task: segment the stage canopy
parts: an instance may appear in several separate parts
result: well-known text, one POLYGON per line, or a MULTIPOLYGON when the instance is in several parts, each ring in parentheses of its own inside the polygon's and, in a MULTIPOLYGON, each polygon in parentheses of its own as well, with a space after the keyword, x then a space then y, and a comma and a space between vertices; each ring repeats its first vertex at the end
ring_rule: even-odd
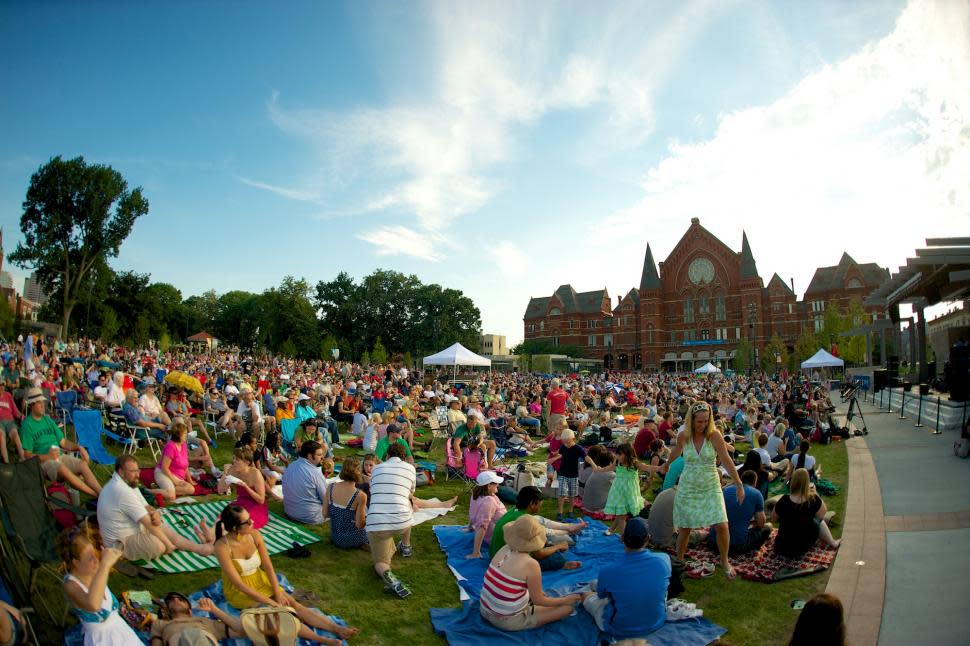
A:
POLYGON ((476 366, 491 367, 491 360, 481 356, 467 349, 459 343, 455 344, 433 355, 428 356, 424 358, 423 363, 425 366, 432 365, 455 366, 476 366))
POLYGON ((823 349, 819 349, 817 353, 805 361, 801 363, 801 369, 807 369, 829 367, 844 367, 844 361, 832 355, 823 349))
POLYGON ((708 374, 717 373, 721 372, 720 369, 713 365, 713 364, 709 362, 693 371, 696 374, 708 374))

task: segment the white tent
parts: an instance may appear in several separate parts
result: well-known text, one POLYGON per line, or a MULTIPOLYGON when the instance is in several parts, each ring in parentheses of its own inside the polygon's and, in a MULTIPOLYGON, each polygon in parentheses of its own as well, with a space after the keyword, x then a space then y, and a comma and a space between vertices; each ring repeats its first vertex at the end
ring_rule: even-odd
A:
POLYGON ((807 369, 830 367, 844 367, 844 361, 832 355, 823 349, 819 349, 817 353, 805 361, 801 363, 801 369, 807 369))
POLYGON ((722 371, 710 362, 709 362, 694 371, 695 374, 709 374, 718 373, 722 371))
POLYGON ((422 364, 426 366, 430 365, 453 366, 453 380, 457 370, 457 366, 483 366, 491 367, 491 360, 487 358, 480 356, 469 350, 459 343, 456 343, 451 346, 435 354, 425 357, 422 364))

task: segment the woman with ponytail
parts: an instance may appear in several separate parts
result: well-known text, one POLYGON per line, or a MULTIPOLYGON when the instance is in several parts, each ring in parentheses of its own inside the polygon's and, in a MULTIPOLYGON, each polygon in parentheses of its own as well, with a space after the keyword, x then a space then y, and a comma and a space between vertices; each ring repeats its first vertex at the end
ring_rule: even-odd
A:
POLYGON ((343 639, 349 639, 360 631, 356 628, 340 626, 323 614, 317 613, 305 607, 284 591, 280 586, 263 537, 253 526, 253 520, 248 511, 240 505, 230 504, 223 511, 215 526, 215 553, 222 570, 223 591, 228 604, 239 610, 259 606, 287 606, 293 608, 303 624, 300 631, 300 638, 334 646, 340 646, 343 639), (312 628, 321 629, 337 635, 337 639, 326 638, 315 633, 312 628))
POLYGON ((808 473, 811 481, 816 482, 819 469, 816 469, 816 461, 814 457, 808 454, 810 447, 810 442, 806 440, 801 440, 799 447, 799 452, 792 454, 787 474, 786 475, 786 481, 790 481, 793 476, 794 471, 798 469, 805 469, 808 473))

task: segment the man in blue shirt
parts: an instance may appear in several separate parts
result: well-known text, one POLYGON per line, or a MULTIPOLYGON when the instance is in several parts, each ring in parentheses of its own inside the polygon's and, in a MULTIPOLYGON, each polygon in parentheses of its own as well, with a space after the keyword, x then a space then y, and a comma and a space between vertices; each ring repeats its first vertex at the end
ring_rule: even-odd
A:
MULTIPOLYGON (((771 532, 770 527, 766 527, 766 518, 764 510, 764 499, 760 491, 754 487, 757 481, 757 472, 748 470, 741 475, 745 493, 745 498, 742 504, 737 503, 736 485, 732 484, 723 489, 730 534, 730 555, 739 555, 758 549, 766 542, 771 532)), ((716 550, 716 536, 712 525, 709 543, 716 550)))
POLYGON ((599 628, 613 639, 644 638, 664 625, 666 618, 666 599, 668 584, 672 571, 670 558, 667 554, 645 550, 648 533, 647 523, 641 518, 634 518, 627 523, 622 537, 625 548, 624 554, 615 561, 601 568, 598 578, 591 586, 595 593, 584 598, 583 606, 591 614, 599 628))

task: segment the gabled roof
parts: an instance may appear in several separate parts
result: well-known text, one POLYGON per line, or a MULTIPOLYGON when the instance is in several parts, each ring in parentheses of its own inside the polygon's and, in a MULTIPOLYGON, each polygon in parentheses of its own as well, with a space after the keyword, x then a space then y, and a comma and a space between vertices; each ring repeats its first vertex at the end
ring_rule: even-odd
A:
POLYGON ((189 342, 204 342, 215 339, 214 337, 205 331, 200 332, 188 337, 186 340, 189 342))
POLYGON ((631 288, 627 295, 635 304, 639 305, 641 301, 640 300, 639 294, 636 290, 631 288))
POLYGON ((787 293, 793 297, 795 297, 795 295, 788 283, 781 278, 778 273, 775 273, 770 280, 767 287, 769 289, 776 283, 781 285, 787 293))
POLYGON ((571 285, 567 284, 560 286, 551 297, 530 298, 524 318, 536 318, 545 316, 554 297, 557 297, 562 304, 563 314, 584 313, 597 313, 602 311, 603 298, 609 298, 606 289, 577 293, 571 285))
POLYGON ((660 279, 649 243, 646 248, 640 284, 640 290, 661 289, 661 284, 660 279))
POLYGON ((873 288, 877 287, 890 277, 887 269, 880 267, 875 263, 869 263, 859 264, 848 254, 844 252, 838 264, 834 266, 818 268, 805 292, 806 296, 810 294, 843 289, 848 272, 854 268, 858 269, 866 286, 873 288))
POLYGON ((755 261, 745 232, 743 230, 742 237, 741 264, 740 267, 740 279, 758 278, 759 276, 755 261))

